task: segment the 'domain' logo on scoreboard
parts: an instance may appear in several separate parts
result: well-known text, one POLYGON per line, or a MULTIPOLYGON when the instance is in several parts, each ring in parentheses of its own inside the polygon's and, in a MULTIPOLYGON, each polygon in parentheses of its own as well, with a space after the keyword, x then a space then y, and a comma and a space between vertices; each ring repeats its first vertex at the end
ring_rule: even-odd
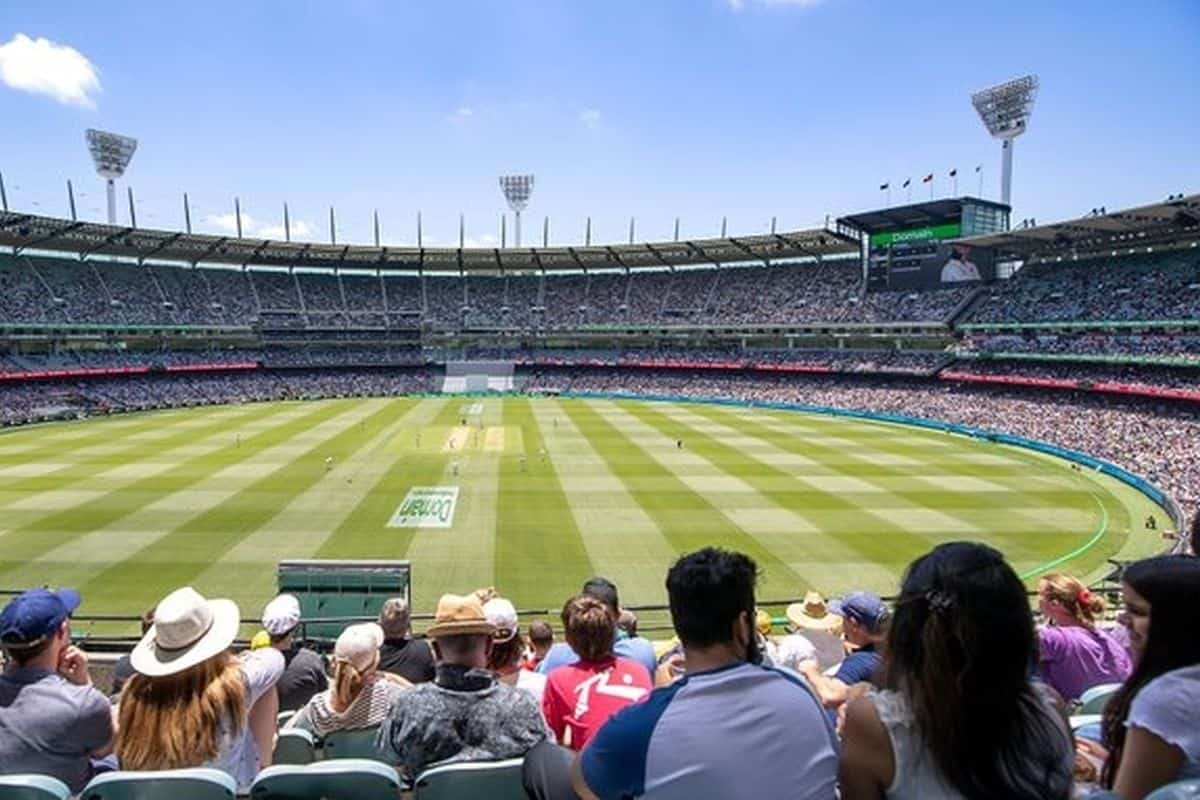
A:
POLYGON ((452 527, 460 487, 452 486, 440 486, 438 487, 412 487, 399 507, 388 522, 388 527, 396 528, 419 527, 447 528, 452 527))

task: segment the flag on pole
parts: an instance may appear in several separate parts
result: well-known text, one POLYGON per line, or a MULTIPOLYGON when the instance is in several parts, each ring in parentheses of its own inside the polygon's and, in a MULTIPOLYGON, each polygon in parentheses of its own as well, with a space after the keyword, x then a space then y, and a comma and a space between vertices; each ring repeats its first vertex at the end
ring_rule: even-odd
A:
POLYGON ((910 177, 909 179, 905 179, 905 180, 902 185, 902 188, 908 188, 910 185, 911 181, 910 177))
POLYGON ((949 177, 956 177, 957 173, 957 169, 955 168, 949 171, 949 177))
POLYGON ((882 184, 881 184, 879 188, 882 191, 886 190, 890 187, 890 183, 886 182, 882 184))
POLYGON ((934 176, 933 173, 931 173, 927 175, 922 179, 923 184, 924 183, 929 183, 933 180, 934 176))

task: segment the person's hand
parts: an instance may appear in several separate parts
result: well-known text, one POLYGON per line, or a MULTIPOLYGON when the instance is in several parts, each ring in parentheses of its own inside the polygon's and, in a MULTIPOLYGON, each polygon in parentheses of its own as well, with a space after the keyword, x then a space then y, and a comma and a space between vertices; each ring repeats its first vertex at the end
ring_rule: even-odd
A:
POLYGON ((58 673, 67 680, 77 685, 86 686, 92 683, 88 667, 88 658, 85 652, 74 645, 70 645, 62 651, 59 658, 58 673))
POLYGON ((654 684, 656 688, 668 686, 672 684, 686 672, 686 660, 682 651, 672 655, 659 664, 654 674, 654 684))

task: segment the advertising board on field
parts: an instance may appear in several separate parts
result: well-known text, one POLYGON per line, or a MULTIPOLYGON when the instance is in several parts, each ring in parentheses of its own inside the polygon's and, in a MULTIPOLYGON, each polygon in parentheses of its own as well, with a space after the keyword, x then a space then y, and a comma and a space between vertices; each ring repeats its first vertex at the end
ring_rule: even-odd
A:
POLYGON ((433 487, 411 487, 404 500, 389 520, 388 527, 395 528, 452 528, 460 488, 456 486, 435 486, 433 487))

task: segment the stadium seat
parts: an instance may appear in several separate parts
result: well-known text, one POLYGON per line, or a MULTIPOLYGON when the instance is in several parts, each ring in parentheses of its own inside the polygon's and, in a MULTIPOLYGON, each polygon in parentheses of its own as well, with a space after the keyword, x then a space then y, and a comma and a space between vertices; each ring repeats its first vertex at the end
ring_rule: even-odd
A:
POLYGON ((277 714, 277 728, 282 729, 287 722, 296 714, 296 710, 290 710, 286 711, 282 711, 277 714))
POLYGON ((526 796, 522 782, 522 770, 523 760, 518 758, 499 761, 453 763, 429 768, 418 777, 415 786, 415 800, 454 800, 458 798, 487 798, 491 800, 523 800, 526 796))
POLYGON ((69 787, 56 778, 43 775, 24 774, 16 775, 0 776, 0 800, 65 800, 70 793, 69 787))
POLYGON ((1147 795, 1145 800, 1200 800, 1200 779, 1191 779, 1173 783, 1159 788, 1147 795))
POLYGON ((1079 714, 1102 714, 1107 702, 1120 687, 1121 683, 1110 683, 1095 686, 1085 691, 1078 700, 1079 706, 1075 713, 1079 714))
POLYGON ((275 743, 271 764, 298 765, 308 764, 315 761, 317 749, 314 738, 310 732, 296 728, 280 730, 275 743))
POLYGON ((1101 738, 1101 728, 1102 714, 1077 714, 1070 717, 1069 722, 1072 733, 1077 737, 1099 742, 1101 738))
POLYGON ((225 772, 210 768, 188 768, 173 770, 134 772, 119 771, 104 773, 93 778, 79 796, 80 800, 160 800, 167 797, 187 798, 187 800, 229 800, 235 797, 237 788, 235 780, 225 772))
POLYGON ((251 786, 250 797, 256 800, 397 800, 401 787, 395 768, 370 759, 347 759, 321 762, 305 766, 285 765, 271 766, 261 771, 251 786))
POLYGON ((386 760, 376 745, 379 732, 378 726, 364 729, 341 731, 330 734, 323 739, 322 750, 325 759, 341 759, 345 758, 370 759, 381 761, 386 760))

